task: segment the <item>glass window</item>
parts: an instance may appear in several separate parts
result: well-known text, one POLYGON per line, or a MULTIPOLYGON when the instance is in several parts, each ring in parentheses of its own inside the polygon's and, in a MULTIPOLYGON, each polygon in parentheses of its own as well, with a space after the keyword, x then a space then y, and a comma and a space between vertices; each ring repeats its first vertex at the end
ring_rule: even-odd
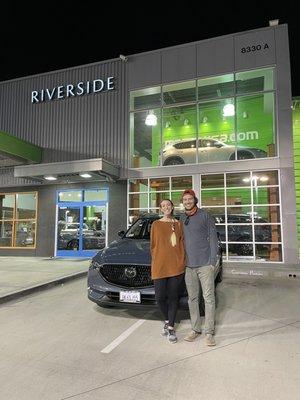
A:
POLYGON ((196 84, 195 80, 192 81, 179 83, 168 85, 162 87, 163 93, 163 105, 171 105, 177 103, 189 102, 196 101, 196 84))
POLYGON ((282 261, 282 248, 281 244, 258 244, 255 246, 256 258, 257 260, 264 261, 270 261, 277 262, 282 261))
POLYGON ((230 223, 252 223, 252 216, 251 207, 249 206, 239 206, 237 207, 228 207, 227 210, 227 222, 230 223))
POLYGON ((169 108, 163 108, 163 121, 162 125, 163 133, 162 162, 163 165, 188 164, 196 162, 196 148, 197 126, 197 120, 196 105, 190 105, 188 106, 180 106, 169 108))
POLYGON ((19 194, 16 194, 17 212, 17 219, 35 219, 36 215, 36 194, 34 193, 23 193, 19 194))
POLYGON ((276 149, 274 135, 274 93, 265 93, 265 94, 237 97, 236 101, 237 115, 237 159, 247 159, 267 157, 272 157, 276 155, 275 152, 276 149))
POLYGON ((212 206, 223 205, 225 204, 224 189, 217 189, 215 190, 203 190, 201 193, 201 202, 202 206, 212 206))
POLYGON ((109 200, 107 199, 108 191, 106 190, 100 189, 98 190, 84 190, 84 200, 87 201, 105 201, 109 200))
POLYGON ((253 200, 254 204, 279 204, 279 188, 277 187, 261 188, 263 187, 257 187, 253 189, 253 200))
POLYGON ((165 199, 169 199, 170 197, 170 193, 168 192, 155 192, 157 193, 152 193, 149 195, 150 199, 149 207, 154 208, 159 207, 161 201, 165 199))
POLYGON ((15 195, 4 194, 0 194, 0 219, 13 219, 14 215, 15 201, 15 195))
POLYGON ((29 247, 34 248, 35 246, 37 207, 37 192, 28 192, 26 193, 18 193, 0 194, 0 247, 29 247))
POLYGON ((0 246, 3 247, 10 247, 12 246, 13 228, 13 222, 11 221, 0 221, 0 246))
POLYGON ((254 230, 255 228, 255 241, 258 242, 281 242, 281 232, 280 225, 255 225, 254 230))
POLYGON ((184 191, 186 189, 191 189, 193 186, 192 181, 192 177, 190 176, 182 176, 178 177, 171 177, 171 189, 174 190, 180 190, 184 191))
POLYGON ((35 245, 35 222, 31 221, 23 221, 21 222, 17 222, 15 225, 15 246, 18 247, 34 247, 35 245))
POLYGON ((204 188, 217 188, 219 187, 223 188, 224 186, 224 174, 214 174, 210 175, 202 175, 201 178, 201 187, 204 188))
POLYGON ((146 213, 147 213, 147 209, 142 210, 143 209, 138 210, 129 210, 128 222, 130 226, 131 225, 141 216, 146 213))
POLYGON ((152 87, 154 88, 149 88, 137 90, 130 93, 130 110, 147 109, 160 107, 161 105, 161 88, 159 87, 152 87))
POLYGON ((272 206, 266 205, 268 206, 255 206, 254 209, 254 223, 280 223, 280 207, 278 206, 272 206))
POLYGON ((251 189, 241 188, 243 189, 228 189, 226 190, 227 202, 228 205, 244 205, 248 204, 250 205, 252 203, 251 198, 251 189))
POLYGON ((228 225, 228 241, 231 242, 249 242, 253 241, 252 229, 252 225, 228 225))
POLYGON ((130 119, 130 124, 132 164, 133 168, 157 166, 159 163, 159 158, 161 143, 161 109, 152 109, 151 110, 134 113, 131 114, 130 119))
POLYGON ((130 179, 129 182, 129 192, 147 192, 148 190, 148 180, 146 179, 130 179))
POLYGON ((252 178, 254 182, 254 185, 261 186, 265 186, 278 185, 278 175, 277 171, 266 171, 258 172, 254 171, 252 175, 252 178))
POLYGON ((214 217, 216 223, 224 223, 225 221, 225 208, 223 207, 205 207, 205 209, 210 215, 214 217))
POLYGON ((154 178, 150 179, 150 191, 162 191, 169 190, 169 178, 154 178))
POLYGON ((58 201, 61 202, 81 202, 83 201, 82 194, 82 190, 74 190, 70 191, 65 191, 59 192, 58 197, 58 201))
POLYGON ((198 100, 216 98, 232 96, 234 93, 234 89, 233 74, 226 75, 214 77, 197 80, 198 92, 198 100))
POLYGON ((148 208, 148 197, 147 193, 142 193, 144 194, 129 194, 129 208, 148 208))
POLYGON ((230 243, 232 244, 228 244, 228 259, 231 260, 246 259, 253 260, 253 253, 254 255, 253 248, 253 244, 251 243, 244 243, 234 244, 230 243))
POLYGON ((182 203, 182 195, 183 191, 175 191, 171 193, 171 199, 174 205, 174 207, 181 208, 183 208, 182 203))
POLYGON ((236 90, 238 94, 249 93, 273 90, 274 88, 273 69, 258 69, 260 70, 255 70, 243 72, 236 73, 235 77, 236 81, 236 90))
POLYGON ((231 160, 235 160, 235 123, 234 112, 228 108, 234 107, 234 99, 224 99, 224 100, 205 102, 207 103, 200 103, 198 107, 199 121, 199 137, 201 138, 199 142, 198 157, 198 162, 207 162, 231 160))
POLYGON ((245 172, 241 173, 230 173, 226 174, 226 183, 227 187, 236 187, 251 186, 251 182, 250 173, 248 172, 245 172))

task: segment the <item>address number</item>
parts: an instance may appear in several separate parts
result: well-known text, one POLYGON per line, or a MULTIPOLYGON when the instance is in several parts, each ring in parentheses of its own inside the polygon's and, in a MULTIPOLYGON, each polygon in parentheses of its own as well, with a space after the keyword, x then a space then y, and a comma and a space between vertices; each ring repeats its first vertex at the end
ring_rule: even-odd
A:
POLYGON ((241 53, 246 53, 258 51, 262 50, 269 49, 269 45, 266 43, 264 44, 260 44, 256 45, 248 46, 241 48, 241 53))

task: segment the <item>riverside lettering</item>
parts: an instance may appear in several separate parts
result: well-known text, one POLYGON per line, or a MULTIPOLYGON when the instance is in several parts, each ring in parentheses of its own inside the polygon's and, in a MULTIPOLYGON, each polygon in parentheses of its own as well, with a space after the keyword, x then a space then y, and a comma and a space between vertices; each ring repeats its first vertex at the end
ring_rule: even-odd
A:
POLYGON ((69 84, 62 86, 58 86, 51 89, 46 88, 41 90, 35 90, 31 92, 31 103, 37 103, 68 98, 71 97, 80 96, 88 94, 98 93, 98 92, 114 90, 115 89, 114 82, 114 77, 109 77, 105 80, 101 79, 96 79, 92 81, 79 82, 75 85, 69 84))

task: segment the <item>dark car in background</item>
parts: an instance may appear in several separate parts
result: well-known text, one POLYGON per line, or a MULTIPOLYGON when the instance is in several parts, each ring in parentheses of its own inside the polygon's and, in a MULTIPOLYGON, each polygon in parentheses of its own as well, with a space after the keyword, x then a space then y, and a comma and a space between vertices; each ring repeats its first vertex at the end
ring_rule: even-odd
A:
MULTIPOLYGON (((59 223, 58 227, 57 246, 57 250, 75 250, 79 248, 79 243, 80 223, 59 223)), ((83 249, 87 250, 90 249, 101 249, 105 247, 105 231, 98 230, 89 228, 87 224, 83 223, 82 227, 82 231, 83 249)))
MULTIPOLYGON (((88 298, 94 302, 101 306, 120 306, 127 307, 156 306, 153 281, 151 279, 150 233, 152 222, 161 217, 149 214, 140 217, 126 232, 123 231, 119 232, 120 239, 112 242, 108 247, 101 251, 92 259, 88 273, 88 298)), ((215 281, 218 282, 222 280, 222 253, 221 242, 219 242, 219 249, 218 260, 215 270, 215 281)), ((187 308, 187 294, 184 282, 180 292, 180 307, 187 308)))

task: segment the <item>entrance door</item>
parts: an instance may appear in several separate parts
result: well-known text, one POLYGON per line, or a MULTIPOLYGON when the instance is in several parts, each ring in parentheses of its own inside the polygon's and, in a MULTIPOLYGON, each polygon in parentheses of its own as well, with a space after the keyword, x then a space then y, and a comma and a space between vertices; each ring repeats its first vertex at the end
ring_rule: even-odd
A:
POLYGON ((104 202, 78 202, 76 205, 64 202, 63 204, 58 203, 57 212, 57 227, 56 256, 72 257, 92 257, 101 249, 105 247, 107 239, 106 229, 107 217, 107 204, 104 202))

